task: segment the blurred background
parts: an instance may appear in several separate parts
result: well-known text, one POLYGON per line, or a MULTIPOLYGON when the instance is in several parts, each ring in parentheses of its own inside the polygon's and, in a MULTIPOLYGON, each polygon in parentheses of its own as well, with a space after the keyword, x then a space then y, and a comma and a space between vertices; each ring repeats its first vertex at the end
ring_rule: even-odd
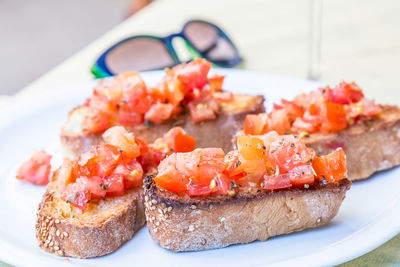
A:
MULTIPOLYGON (((5 95, 14 94, 95 40, 101 38, 89 49, 85 49, 83 57, 93 62, 103 50, 124 37, 140 33, 150 33, 162 35, 178 31, 187 19, 198 17, 212 21, 227 31, 237 45, 245 60, 242 68, 307 78, 309 60, 310 0, 292 0, 278 1, 268 0, 232 1, 221 0, 217 1, 194 1, 157 0, 144 8, 151 0, 38 0, 34 1, 12 0, 0 0, 0 73, 1 77, 0 94, 5 95), (118 25, 119 33, 105 34, 112 28, 131 16, 129 25, 118 25)), ((396 0, 375 1, 371 0, 330 0, 323 1, 322 20, 322 72, 321 81, 334 84, 343 79, 357 81, 373 97, 386 102, 393 102, 393 97, 400 97, 400 92, 390 97, 382 95, 382 87, 393 92, 398 92, 400 61, 400 2, 396 0)), ((76 74, 72 75, 67 72, 54 81, 48 82, 40 86, 52 87, 81 81, 92 77, 89 71, 90 65, 77 65, 76 74)))

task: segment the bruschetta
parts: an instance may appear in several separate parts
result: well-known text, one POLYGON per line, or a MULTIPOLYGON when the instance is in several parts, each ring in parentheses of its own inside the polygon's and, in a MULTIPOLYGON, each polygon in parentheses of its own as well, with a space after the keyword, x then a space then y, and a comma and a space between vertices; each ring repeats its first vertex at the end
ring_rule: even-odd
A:
POLYGON ((314 150, 306 147, 302 141, 290 135, 280 136, 274 131, 262 136, 239 136, 237 141, 238 149, 225 154, 223 150, 218 148, 202 148, 186 153, 174 153, 161 162, 155 174, 146 177, 144 183, 145 213, 151 238, 163 247, 173 251, 193 251, 225 247, 234 244, 247 243, 257 240, 264 241, 273 236, 285 234, 319 226, 327 223, 336 215, 351 183, 347 178, 346 159, 343 149, 339 148, 327 155, 315 156, 314 150))
POLYGON ((190 63, 179 65, 171 69, 167 69, 165 77, 155 87, 147 87, 138 73, 132 72, 119 75, 114 78, 101 80, 95 87, 92 96, 82 105, 72 110, 61 130, 61 143, 63 148, 64 156, 75 158, 99 143, 103 132, 114 125, 122 125, 134 133, 137 137, 145 139, 149 144, 175 126, 180 126, 190 135, 196 138, 198 147, 216 146, 228 151, 231 149, 231 137, 243 123, 245 116, 251 113, 264 112, 263 96, 256 96, 233 94, 222 90, 224 77, 218 75, 208 76, 212 64, 203 59, 196 59, 190 63))
POLYGON ((65 159, 63 164, 53 175, 39 207, 36 226, 36 234, 40 247, 49 252, 59 256, 67 256, 83 258, 97 257, 113 252, 130 239, 145 223, 143 192, 143 173, 150 173, 165 156, 175 151, 192 151, 195 146, 195 139, 189 136, 180 128, 174 128, 148 146, 144 141, 138 138, 120 126, 116 126, 107 130, 103 135, 104 143, 95 146, 75 160, 65 159))
POLYGON ((378 105, 365 97, 361 89, 353 82, 349 83, 343 82, 334 88, 328 87, 321 88, 313 92, 296 96, 293 101, 282 100, 280 104, 275 104, 272 111, 268 114, 248 115, 245 120, 243 134, 260 135, 272 130, 276 131, 281 134, 286 133, 298 135, 306 145, 312 148, 320 155, 328 154, 339 147, 343 148, 347 156, 348 178, 353 181, 367 178, 376 172, 388 169, 400 164, 400 107, 385 105, 378 105))

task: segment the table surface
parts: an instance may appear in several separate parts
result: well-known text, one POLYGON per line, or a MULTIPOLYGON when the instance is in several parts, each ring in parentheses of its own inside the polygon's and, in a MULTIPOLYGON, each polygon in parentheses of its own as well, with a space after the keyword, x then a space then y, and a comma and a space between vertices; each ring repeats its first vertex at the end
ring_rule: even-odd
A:
MULTIPOLYGON (((200 1, 158 0, 122 23, 29 85, 7 101, 12 103, 12 99, 28 98, 48 90, 58 90, 55 88, 72 85, 92 79, 90 67, 102 51, 123 38, 136 34, 166 35, 173 32, 178 32, 185 21, 196 18, 212 21, 227 31, 237 45, 245 61, 241 67, 245 69, 267 72, 306 78, 308 70, 309 26, 309 0, 292 1, 254 0, 250 1, 230 0, 204 0, 200 1)), ((399 14, 400 2, 396 0, 373 1, 359 0, 348 1, 344 0, 323 1, 323 9, 322 76, 320 81, 334 85, 342 80, 354 80, 363 88, 367 96, 376 100, 380 103, 400 104, 400 92, 397 88, 400 81, 400 18, 399 14)), ((368 254, 346 263, 342 266, 374 266, 378 265, 391 266, 400 265, 400 234, 390 241, 368 254)), ((0 266, 6 265, 0 262, 0 266)))

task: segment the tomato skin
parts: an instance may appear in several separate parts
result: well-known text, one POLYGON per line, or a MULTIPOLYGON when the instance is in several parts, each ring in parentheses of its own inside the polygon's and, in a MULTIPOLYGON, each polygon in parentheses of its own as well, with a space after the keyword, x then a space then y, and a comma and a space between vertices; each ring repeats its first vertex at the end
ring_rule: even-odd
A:
POLYGON ((266 126, 266 123, 265 116, 262 115, 264 114, 250 114, 246 116, 244 124, 244 132, 245 134, 258 135, 262 134, 265 126, 266 126))
POLYGON ((309 165, 302 165, 293 167, 288 173, 290 181, 290 183, 294 186, 298 186, 302 187, 306 184, 313 184, 314 182, 315 177, 315 173, 313 169, 311 164, 307 164, 309 165))
POLYGON ((201 159, 198 165, 198 172, 196 177, 192 178, 193 180, 202 185, 208 186, 213 178, 223 171, 224 167, 224 158, 225 154, 222 149, 216 148, 205 148, 201 150, 201 159))
POLYGON ((45 152, 36 150, 28 161, 24 162, 19 168, 17 172, 17 179, 29 182, 38 185, 44 185, 48 184, 50 175, 51 169, 50 161, 52 157, 45 152))
POLYGON ((157 104, 152 105, 145 115, 145 119, 154 123, 159 124, 160 124, 171 117, 174 107, 172 104, 155 103, 157 104))
POLYGON ((289 176, 288 174, 272 175, 271 175, 266 174, 262 176, 263 181, 262 186, 263 189, 270 190, 283 189, 292 187, 292 185, 290 181, 289 176))
POLYGON ((305 109, 304 108, 297 105, 294 101, 290 101, 283 99, 282 98, 281 102, 284 109, 285 109, 290 120, 294 120, 295 118, 302 117, 305 111, 305 109))
POLYGON ((130 105, 131 109, 139 113, 144 114, 150 107, 152 101, 151 97, 147 94, 147 88, 144 82, 140 76, 137 72, 128 72, 119 75, 115 77, 115 83, 119 83, 119 85, 122 89, 122 100, 130 105))
POLYGON ((343 148, 339 148, 327 155, 318 157, 315 157, 313 161, 312 160, 312 165, 317 175, 317 179, 324 179, 330 182, 334 182, 339 181, 343 179, 347 176, 346 157, 343 148))

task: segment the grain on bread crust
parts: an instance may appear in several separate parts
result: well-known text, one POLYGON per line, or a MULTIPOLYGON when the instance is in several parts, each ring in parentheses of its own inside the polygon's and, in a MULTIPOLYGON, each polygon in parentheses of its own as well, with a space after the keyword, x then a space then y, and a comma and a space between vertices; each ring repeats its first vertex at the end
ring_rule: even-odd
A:
POLYGON ((258 240, 264 241, 271 237, 298 231, 322 225, 330 221, 337 213, 345 196, 346 191, 350 188, 351 182, 346 179, 337 184, 330 184, 326 186, 307 189, 295 189, 272 192, 261 192, 252 195, 240 194, 233 198, 225 196, 219 196, 203 198, 196 197, 180 196, 158 188, 153 181, 153 176, 146 176, 144 183, 145 205, 147 224, 151 237, 163 247, 175 251, 193 251, 226 247, 233 244, 248 243, 258 240))
MULTIPOLYGON (((226 151, 232 150, 231 138, 243 124, 245 117, 247 114, 264 112, 264 99, 262 95, 253 96, 235 94, 232 102, 221 103, 221 111, 215 120, 209 120, 197 123, 193 123, 189 113, 183 114, 171 121, 162 124, 149 126, 141 125, 134 127, 126 127, 127 130, 133 132, 136 137, 143 138, 149 143, 151 143, 175 126, 181 126, 190 135, 196 138, 196 147, 220 147, 226 151)), ((70 112, 67 121, 62 128, 60 136, 64 157, 75 158, 87 151, 94 145, 100 144, 102 133, 87 133, 82 128, 82 123, 88 108, 84 107, 78 107, 70 112)))
POLYGON ((382 111, 380 118, 369 119, 360 121, 346 129, 336 133, 324 134, 317 133, 304 136, 302 140, 306 145, 314 149, 318 155, 325 155, 330 153, 340 146, 345 150, 348 172, 348 179, 354 181, 369 178, 374 172, 385 170, 400 165, 400 107, 386 105, 381 107, 382 111))
POLYGON ((82 258, 87 258, 96 257, 108 254, 116 250, 126 242, 132 238, 135 233, 145 224, 145 220, 143 200, 143 191, 142 187, 134 188, 127 191, 122 197, 108 197, 101 200, 94 204, 91 210, 82 213, 79 209, 72 207, 59 198, 59 193, 57 189, 57 172, 56 170, 39 206, 36 225, 36 235, 40 246, 46 251, 59 256, 68 256, 82 258))

